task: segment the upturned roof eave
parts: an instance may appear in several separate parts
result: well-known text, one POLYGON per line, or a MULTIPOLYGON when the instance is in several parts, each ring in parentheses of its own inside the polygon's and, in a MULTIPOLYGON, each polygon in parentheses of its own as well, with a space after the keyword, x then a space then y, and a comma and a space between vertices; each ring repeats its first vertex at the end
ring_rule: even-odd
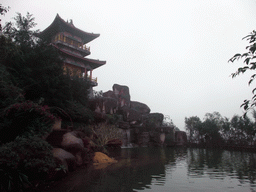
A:
POLYGON ((85 44, 91 41, 100 36, 100 34, 89 33, 81 30, 77 28, 72 24, 70 24, 66 22, 57 14, 54 20, 51 24, 50 26, 49 26, 38 35, 42 38, 49 38, 55 35, 59 32, 68 32, 75 35, 79 37, 83 40, 83 44, 85 44))
MULTIPOLYGON (((88 64, 89 65, 91 69, 95 69, 102 66, 102 65, 106 64, 106 61, 97 60, 93 59, 86 58, 76 55, 70 53, 61 49, 55 45, 53 44, 52 44, 53 46, 63 53, 72 57, 74 57, 81 60, 85 61, 87 65, 88 64)), ((85 66, 84 68, 86 68, 85 66)))

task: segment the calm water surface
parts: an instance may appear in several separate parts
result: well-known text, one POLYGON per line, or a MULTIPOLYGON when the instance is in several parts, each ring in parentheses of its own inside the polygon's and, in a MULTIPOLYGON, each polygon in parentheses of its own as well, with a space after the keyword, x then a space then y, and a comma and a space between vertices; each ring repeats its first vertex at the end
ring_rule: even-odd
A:
POLYGON ((72 173, 61 181, 57 182, 55 186, 48 190, 50 192, 54 191, 71 192, 115 192, 152 191, 160 192, 173 191, 193 191, 197 192, 216 191, 256 191, 256 154, 252 153, 232 151, 203 149, 161 148, 134 148, 130 149, 122 149, 114 152, 110 155, 115 157, 119 162, 108 166, 90 167, 81 169, 72 173))

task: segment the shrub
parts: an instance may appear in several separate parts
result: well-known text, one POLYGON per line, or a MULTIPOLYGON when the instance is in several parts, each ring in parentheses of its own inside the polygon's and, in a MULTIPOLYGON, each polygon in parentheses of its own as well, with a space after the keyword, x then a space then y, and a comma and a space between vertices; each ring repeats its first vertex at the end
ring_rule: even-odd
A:
POLYGON ((75 122, 79 122, 88 123, 90 119, 91 121, 93 118, 93 114, 91 110, 80 103, 75 101, 67 101, 67 105, 66 108, 65 108, 70 118, 75 122))
POLYGON ((16 102, 24 100, 23 93, 22 89, 14 85, 12 81, 12 77, 10 73, 7 71, 5 66, 0 63, 0 114, 2 114, 3 110, 3 109, 16 102))
POLYGON ((29 136, 28 138, 22 137, 18 137, 13 141, 9 143, 5 144, 0 147, 0 178, 0 189, 7 191, 17 191, 29 185, 30 183, 29 181, 46 178, 48 171, 56 167, 55 161, 51 151, 53 147, 45 141, 38 137, 29 136))
POLYGON ((56 117, 49 112, 49 106, 42 106, 37 104, 30 101, 27 101, 22 103, 17 103, 9 106, 5 111, 4 117, 3 121, 4 121, 3 125, 0 129, 0 141, 4 143, 12 141, 18 136, 27 136, 31 135, 42 136, 51 131, 52 126, 55 121, 56 117))
POLYGON ((122 134, 118 128, 114 125, 110 125, 105 123, 100 123, 102 124, 90 125, 89 127, 97 137, 96 139, 96 143, 97 145, 102 147, 107 145, 108 141, 115 139, 120 139, 122 138, 122 134))

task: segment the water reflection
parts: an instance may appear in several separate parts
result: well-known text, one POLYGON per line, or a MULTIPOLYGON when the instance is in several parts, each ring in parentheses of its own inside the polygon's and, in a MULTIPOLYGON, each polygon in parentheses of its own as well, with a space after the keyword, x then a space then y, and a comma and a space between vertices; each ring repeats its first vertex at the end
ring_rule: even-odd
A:
POLYGON ((188 149, 187 164, 188 162, 188 177, 207 177, 217 179, 223 179, 226 177, 237 178, 240 183, 248 182, 254 185, 256 177, 255 171, 256 165, 256 160, 255 162, 256 157, 254 153, 247 153, 235 151, 214 150, 198 149, 188 149))
POLYGON ((202 191, 254 191, 256 187, 255 183, 256 159, 255 153, 235 152, 220 150, 196 149, 170 148, 135 148, 133 149, 123 149, 119 151, 114 151, 112 155, 114 154, 118 162, 103 169, 96 169, 92 167, 74 172, 70 176, 59 183, 49 191, 77 191, 100 192, 117 191, 128 192, 144 190, 149 191, 202 191))

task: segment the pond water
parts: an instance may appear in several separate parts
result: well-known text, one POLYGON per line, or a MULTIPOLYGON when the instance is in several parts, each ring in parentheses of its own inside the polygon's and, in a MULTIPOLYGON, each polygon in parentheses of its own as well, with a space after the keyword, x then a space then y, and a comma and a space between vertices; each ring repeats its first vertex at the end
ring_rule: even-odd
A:
POLYGON ((51 192, 53 191, 72 192, 116 192, 153 191, 159 192, 164 191, 181 191, 179 192, 190 191, 202 192, 211 191, 256 191, 256 153, 232 151, 207 149, 187 148, 129 148, 111 152, 110 156, 114 156, 118 161, 118 163, 103 167, 103 166, 96 167, 92 166, 73 172, 67 177, 58 182, 47 191, 51 192))

